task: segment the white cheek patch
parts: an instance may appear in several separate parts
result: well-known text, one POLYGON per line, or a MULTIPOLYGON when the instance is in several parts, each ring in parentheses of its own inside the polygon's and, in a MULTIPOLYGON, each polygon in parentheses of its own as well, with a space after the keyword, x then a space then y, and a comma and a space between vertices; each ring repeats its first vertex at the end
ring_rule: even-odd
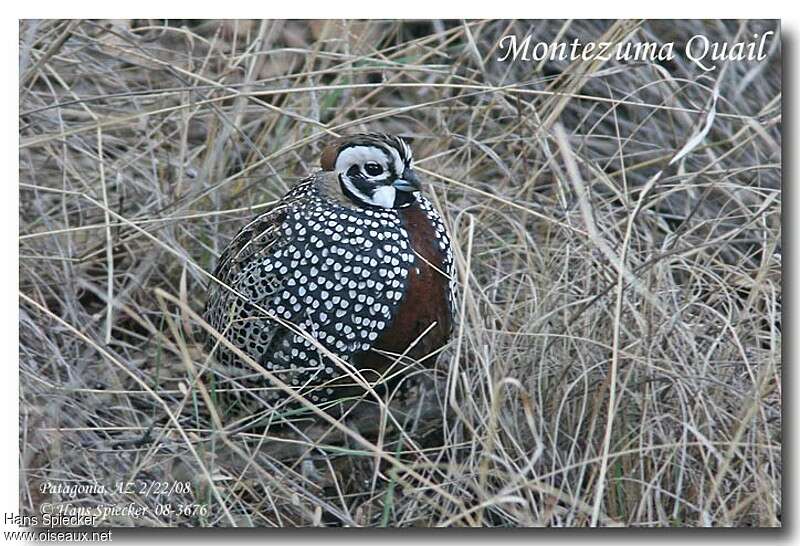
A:
POLYGON ((381 186, 374 191, 371 199, 366 200, 377 206, 388 208, 392 208, 394 207, 396 192, 395 188, 391 186, 381 186))

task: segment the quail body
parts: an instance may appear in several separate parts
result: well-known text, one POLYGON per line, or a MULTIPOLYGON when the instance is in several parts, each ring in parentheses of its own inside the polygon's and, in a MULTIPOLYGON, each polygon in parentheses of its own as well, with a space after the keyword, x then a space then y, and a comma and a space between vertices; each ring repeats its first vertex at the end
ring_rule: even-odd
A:
MULTIPOLYGON (((243 227, 220 256, 208 294, 205 318, 226 339, 313 403, 326 402, 364 390, 353 378, 354 372, 369 384, 380 385, 404 377, 416 362, 432 363, 439 349, 448 341, 453 325, 454 271, 450 239, 440 215, 420 191, 409 146, 402 139, 388 135, 366 134, 340 138, 322 151, 321 170, 298 182, 278 203, 243 227)), ((286 398, 286 392, 276 387, 211 335, 206 342, 218 362, 228 370, 240 370, 236 380, 239 385, 264 385, 261 397, 272 400, 286 398)))

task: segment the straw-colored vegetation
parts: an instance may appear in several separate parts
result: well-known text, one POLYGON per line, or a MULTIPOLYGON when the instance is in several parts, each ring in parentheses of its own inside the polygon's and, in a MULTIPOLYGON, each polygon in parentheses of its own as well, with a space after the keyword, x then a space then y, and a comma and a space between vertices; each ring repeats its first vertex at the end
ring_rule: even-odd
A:
POLYGON ((145 513, 109 515, 101 524, 156 526, 358 526, 779 526, 781 522, 781 50, 776 38, 764 61, 723 63, 707 74, 681 56, 670 62, 498 61, 497 41, 510 32, 537 41, 684 41, 697 32, 731 42, 776 27, 762 22, 242 21, 132 21, 27 21, 20 24, 20 489, 22 510, 36 514, 44 501, 89 508, 138 505, 145 513), (303 404, 288 424, 272 411, 239 415, 216 386, 220 375, 198 341, 205 290, 220 251, 247 219, 270 205, 298 178, 316 168, 321 147, 331 135, 377 130, 409 137, 429 195, 447 221, 456 248, 459 294, 457 330, 434 370, 417 369, 409 395, 361 404, 341 420, 317 415, 303 404), (103 485, 106 492, 77 494, 41 492, 42 484, 103 485), (135 481, 134 493, 116 486, 135 481))

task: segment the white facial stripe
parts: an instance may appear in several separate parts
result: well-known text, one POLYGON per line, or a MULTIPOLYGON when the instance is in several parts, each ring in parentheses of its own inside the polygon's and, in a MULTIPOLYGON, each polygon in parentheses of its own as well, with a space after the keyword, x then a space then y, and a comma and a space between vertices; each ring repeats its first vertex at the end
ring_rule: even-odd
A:
POLYGON ((369 202, 369 199, 359 190, 354 186, 348 177, 345 175, 340 177, 340 179, 348 190, 358 198, 363 201, 369 202))
POLYGON ((388 147, 394 159, 395 170, 398 177, 402 177, 405 168, 405 164, 404 164, 398 151, 393 147, 388 147))
POLYGON ((413 155, 412 151, 408 145, 403 139, 399 139, 403 148, 405 157, 409 160, 408 161, 409 165, 411 165, 413 161, 413 155))
POLYGON ((353 185, 347 176, 342 176, 341 179, 346 188, 357 198, 361 201, 368 204, 385 208, 393 208, 395 201, 396 191, 393 186, 381 186, 376 188, 371 197, 365 195, 353 185))
POLYGON ((374 162, 382 166, 384 170, 387 170, 387 158, 381 150, 371 146, 355 146, 344 149, 338 156, 335 167, 335 171, 340 173, 345 172, 354 164, 362 166, 368 162, 374 162))
POLYGON ((375 176, 370 176, 370 180, 378 182, 381 181, 388 179, 390 176, 388 169, 384 168, 383 172, 381 175, 375 176))

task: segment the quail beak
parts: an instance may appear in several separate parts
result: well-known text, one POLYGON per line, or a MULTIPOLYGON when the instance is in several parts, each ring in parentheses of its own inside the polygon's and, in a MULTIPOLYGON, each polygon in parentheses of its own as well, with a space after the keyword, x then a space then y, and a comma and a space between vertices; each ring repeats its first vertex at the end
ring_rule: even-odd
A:
POLYGON ((418 192, 421 188, 421 184, 414 171, 410 168, 406 168, 403 173, 402 177, 394 181, 393 187, 400 191, 409 192, 418 192))

